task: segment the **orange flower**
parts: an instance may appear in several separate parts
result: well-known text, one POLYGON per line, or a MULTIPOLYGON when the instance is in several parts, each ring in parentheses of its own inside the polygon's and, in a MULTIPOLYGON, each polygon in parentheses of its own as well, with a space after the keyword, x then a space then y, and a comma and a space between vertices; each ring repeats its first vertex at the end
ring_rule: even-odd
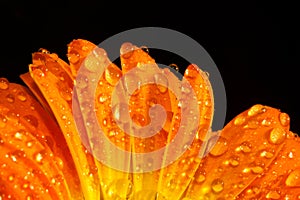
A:
POLYGON ((300 145, 299 138, 289 130, 290 117, 276 108, 257 104, 235 117, 221 130, 215 133, 210 131, 214 108, 211 87, 207 76, 195 65, 188 66, 184 75, 186 82, 192 88, 185 88, 187 92, 194 91, 200 115, 190 119, 185 115, 181 99, 177 99, 176 92, 168 89, 167 81, 175 77, 169 70, 164 70, 162 75, 153 58, 141 48, 126 43, 121 47, 132 51, 121 52, 121 69, 111 62, 104 51, 89 41, 78 39, 72 41, 68 46, 68 63, 44 49, 33 54, 28 73, 20 75, 26 86, 10 83, 5 77, 0 79, 0 200, 9 199, 123 199, 169 199, 173 200, 204 199, 300 199, 300 145), (158 117, 151 117, 151 110, 155 104, 160 104, 165 110, 165 121, 158 131, 148 137, 139 137, 152 130, 146 129, 138 135, 127 134, 135 131, 136 127, 146 127, 158 117), (139 85, 130 73, 132 69, 144 70, 144 66, 154 74, 154 82, 139 85), (183 137, 193 132, 193 142, 184 137, 180 138, 182 146, 169 145, 176 139, 176 134, 185 126, 183 137), (161 157, 139 159, 139 156, 161 149, 166 146, 161 157), (98 69, 99 65, 107 66, 99 80, 90 78, 98 69), (115 105, 115 100, 119 101, 125 92, 130 93, 129 100, 115 105), (99 123, 105 137, 101 137, 93 125, 99 123), (171 162, 168 159, 178 151, 182 153, 171 162), (120 127, 121 120, 125 121, 128 126, 120 127), (90 82, 95 82, 95 88, 90 88, 90 82), (98 122, 92 121, 93 112, 98 122), (80 71, 83 64, 87 71, 80 71), (106 137, 112 143, 104 142, 106 137), (190 130, 196 124, 196 130, 190 130), (113 151, 111 144, 117 148, 113 151))

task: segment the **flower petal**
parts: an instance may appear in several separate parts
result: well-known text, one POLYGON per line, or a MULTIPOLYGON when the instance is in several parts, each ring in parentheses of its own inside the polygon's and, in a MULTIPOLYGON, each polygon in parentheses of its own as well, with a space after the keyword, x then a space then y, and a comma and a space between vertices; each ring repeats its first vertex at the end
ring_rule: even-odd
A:
POLYGON ((55 121, 52 120, 50 116, 41 106, 27 89, 23 86, 9 82, 2 78, 2 87, 5 81, 6 86, 0 88, 0 150, 1 182, 5 187, 0 187, 0 197, 14 198, 18 199, 26 197, 26 198, 61 199, 75 198, 79 199, 83 199, 78 176, 76 172, 73 161, 68 159, 71 155, 61 132, 55 121))
POLYGON ((78 173, 85 198, 100 198, 100 191, 98 185, 98 180, 97 167, 95 166, 94 159, 86 149, 86 148, 82 143, 81 139, 76 127, 72 113, 72 104, 73 80, 68 74, 67 70, 65 70, 59 62, 55 62, 55 58, 47 56, 50 53, 38 52, 33 54, 33 63, 29 67, 30 73, 34 81, 47 101, 62 131, 68 145, 78 173), (38 53, 39 60, 42 60, 42 63, 35 59, 37 56, 38 53))
POLYGON ((272 173, 271 169, 275 167, 281 151, 284 149, 285 145, 290 143, 287 138, 292 137, 289 133, 289 121, 286 119, 281 118, 287 114, 281 112, 277 109, 267 106, 257 104, 237 116, 230 122, 229 122, 221 132, 217 142, 209 152, 210 152, 201 162, 194 179, 186 192, 186 196, 192 199, 198 198, 199 196, 207 198, 227 198, 231 199, 236 198, 244 191, 251 191, 246 188, 257 180, 257 184, 263 184, 259 180, 263 175, 272 173))

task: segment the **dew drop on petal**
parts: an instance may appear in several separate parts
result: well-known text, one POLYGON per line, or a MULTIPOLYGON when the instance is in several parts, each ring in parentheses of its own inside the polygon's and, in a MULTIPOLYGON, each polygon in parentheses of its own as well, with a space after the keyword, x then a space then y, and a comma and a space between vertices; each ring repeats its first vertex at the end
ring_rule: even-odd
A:
POLYGON ((5 78, 0 78, 0 89, 4 90, 8 89, 9 85, 9 81, 5 78))
POLYGON ((70 88, 66 87, 62 88, 59 89, 59 90, 61 97, 65 99, 67 101, 73 100, 72 99, 72 92, 70 88))
POLYGON ((120 50, 120 54, 121 54, 123 58, 127 59, 131 57, 134 51, 134 45, 133 47, 132 43, 126 42, 122 44, 120 50))
POLYGON ((255 105, 250 108, 248 112, 248 116, 253 116, 257 114, 262 114, 260 113, 266 112, 266 110, 265 106, 258 104, 256 105, 255 105))
POLYGON ((233 157, 230 157, 228 161, 229 161, 229 164, 233 167, 237 167, 239 164, 239 157, 235 156, 231 156, 233 157))
POLYGON ((12 103, 15 101, 15 98, 13 94, 8 94, 6 97, 7 102, 12 103))
POLYGON ((282 126, 288 126, 290 123, 290 118, 288 114, 286 113, 280 113, 279 116, 279 120, 282 126))
POLYGON ((45 152, 43 151, 39 151, 41 152, 38 152, 33 155, 34 157, 34 159, 37 163, 42 164, 43 164, 43 161, 45 157, 45 152))
POLYGON ((261 152, 260 155, 262 157, 268 158, 269 159, 273 157, 275 155, 273 153, 265 150, 261 152))
POLYGON ((71 51, 68 55, 68 59, 71 64, 75 64, 79 62, 80 58, 80 54, 79 53, 75 51, 71 51))
POLYGON ((124 79, 124 85, 127 93, 131 95, 133 95, 135 91, 136 90, 140 89, 141 83, 142 82, 138 79, 141 77, 136 76, 132 73, 127 73, 129 74, 125 74, 124 79))
POLYGON ((38 119, 33 115, 26 115, 22 117, 24 118, 22 119, 26 119, 24 120, 33 126, 33 127, 37 128, 38 126, 38 119))
POLYGON ((27 98, 25 93, 22 91, 21 91, 17 93, 17 98, 21 101, 26 101, 27 98))
POLYGON ((156 84, 158 89, 161 93, 165 93, 168 89, 168 80, 166 76, 161 73, 157 73, 155 74, 154 75, 154 80, 156 84))
POLYGON ((234 121, 234 125, 242 125, 246 120, 247 119, 243 116, 237 116, 234 121))
POLYGON ((88 78, 84 75, 78 74, 77 78, 76 79, 76 88, 83 89, 87 87, 89 83, 89 82, 88 78))
POLYGON ((272 190, 270 191, 266 194, 266 198, 269 199, 280 199, 281 196, 280 195, 277 191, 272 190))
POLYGON ((260 166, 255 166, 251 168, 251 171, 255 174, 260 174, 265 170, 260 166))
POLYGON ((224 154, 228 149, 228 142, 226 138, 220 136, 217 141, 215 145, 213 147, 209 153, 214 156, 220 156, 224 154))
POLYGON ((64 163, 60 157, 56 156, 55 158, 54 156, 54 161, 60 170, 62 170, 64 166, 64 163))
POLYGON ((126 179, 118 179, 116 180, 115 180, 109 184, 106 190, 108 196, 115 199, 131 199, 132 196, 134 192, 134 186, 132 182, 130 180, 126 179))
POLYGON ((286 185, 290 187, 300 187, 300 169, 295 169, 297 170, 292 171, 288 176, 285 182, 286 185))
POLYGON ((223 191, 224 187, 224 182, 223 180, 218 178, 218 179, 213 180, 212 184, 211 182, 211 186, 212 190, 216 193, 219 193, 223 191))
POLYGON ((109 66, 108 66, 105 71, 105 78, 109 84, 113 86, 116 85, 120 78, 122 74, 121 75, 121 71, 113 67, 109 66))
POLYGON ((0 114, 0 128, 4 128, 6 126, 7 120, 7 119, 4 115, 0 114))
POLYGON ((201 183, 205 181, 206 179, 206 172, 203 170, 199 170, 201 171, 197 171, 195 176, 195 180, 197 183, 201 183))
POLYGON ((99 102, 102 103, 106 102, 108 100, 108 96, 104 93, 101 93, 98 97, 99 102))
POLYGON ((245 141, 241 143, 235 150, 236 152, 240 152, 247 153, 251 152, 252 147, 251 143, 247 142, 249 141, 245 141))
POLYGON ((286 136, 286 132, 283 128, 279 127, 277 127, 273 128, 270 132, 269 138, 269 142, 273 144, 280 144, 285 140, 286 136))
POLYGON ((170 67, 176 71, 179 72, 179 68, 177 64, 176 64, 173 63, 169 65, 169 67, 170 67))

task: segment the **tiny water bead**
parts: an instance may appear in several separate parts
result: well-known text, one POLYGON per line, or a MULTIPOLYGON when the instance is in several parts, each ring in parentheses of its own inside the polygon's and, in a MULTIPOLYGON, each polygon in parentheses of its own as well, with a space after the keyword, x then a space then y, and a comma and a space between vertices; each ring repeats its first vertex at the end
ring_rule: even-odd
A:
POLYGON ((273 128, 270 132, 269 138, 269 142, 273 144, 279 144, 283 143, 283 142, 285 139, 287 134, 285 130, 283 128, 279 127, 277 127, 273 128))
POLYGON ((172 63, 172 64, 169 65, 169 67, 170 67, 176 71, 177 72, 179 72, 179 68, 177 64, 172 63))
POLYGON ((248 114, 248 116, 252 116, 266 112, 266 107, 262 105, 258 104, 253 106, 249 109, 248 114))
POLYGON ((37 128, 39 123, 38 120, 34 115, 29 114, 24 116, 23 115, 23 119, 28 123, 34 127, 37 128))
POLYGON ((290 187, 300 187, 300 169, 295 169, 297 170, 292 171, 288 176, 285 182, 286 185, 290 187))
POLYGON ((77 51, 73 50, 72 51, 71 50, 69 54, 68 52, 68 58, 69 62, 73 64, 77 64, 78 63, 80 59, 80 55, 77 51))
POLYGON ((12 94, 8 94, 6 97, 7 102, 12 103, 14 103, 15 99, 15 96, 12 94))
POLYGON ((288 114, 286 113, 280 113, 279 116, 279 120, 282 126, 288 126, 290 123, 290 118, 288 114))
POLYGON ((134 45, 133 47, 132 43, 128 42, 126 42, 122 44, 120 50, 120 54, 121 54, 123 58, 127 59, 131 57, 134 51, 134 45))
POLYGON ((223 180, 218 178, 218 179, 213 180, 212 184, 211 182, 211 187, 213 192, 218 193, 222 192, 224 189, 224 182, 223 180))
POLYGON ((5 90, 9 88, 9 81, 5 78, 0 78, 0 89, 5 90))
POLYGON ((217 141, 215 145, 213 147, 209 153, 214 156, 220 156, 224 154, 226 151, 227 153, 228 147, 228 142, 226 138, 220 136, 217 141))

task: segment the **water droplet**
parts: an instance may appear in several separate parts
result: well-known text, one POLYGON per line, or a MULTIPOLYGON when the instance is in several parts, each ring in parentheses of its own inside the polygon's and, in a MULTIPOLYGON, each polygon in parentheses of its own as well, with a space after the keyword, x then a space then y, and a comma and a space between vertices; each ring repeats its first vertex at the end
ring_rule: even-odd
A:
POLYGON ((277 127, 273 128, 270 132, 269 138, 269 142, 273 144, 280 144, 285 140, 286 136, 286 131, 281 127, 277 127))
POLYGON ((115 86, 119 80, 122 75, 121 71, 117 68, 111 67, 113 66, 108 66, 105 71, 105 78, 110 85, 115 86))
POLYGON ((26 101, 27 98, 25 92, 21 91, 17 93, 17 98, 21 101, 26 101))
POLYGON ((187 68, 185 71, 184 76, 189 78, 192 79, 196 77, 197 75, 196 69, 198 69, 198 66, 193 64, 193 66, 195 69, 192 68, 192 69, 187 68))
POLYGON ((127 93, 131 95, 133 95, 133 94, 136 90, 140 89, 141 84, 141 80, 139 80, 139 76, 137 76, 132 73, 129 73, 124 75, 124 85, 127 93))
POLYGON ((83 89, 87 87, 89 82, 87 77, 85 75, 79 74, 78 73, 78 77, 77 75, 75 86, 76 84, 76 88, 83 89))
POLYGON ((56 156, 55 158, 54 156, 54 161, 60 170, 62 170, 64 166, 64 162, 63 161, 60 157, 56 156))
POLYGON ((270 119, 263 119, 261 123, 262 125, 266 126, 270 126, 272 122, 270 119))
POLYGON ((35 141, 34 140, 30 140, 26 142, 26 146, 29 148, 31 148, 35 143, 35 141))
POLYGON ((134 45, 133 47, 132 43, 126 42, 122 44, 120 49, 120 53, 123 58, 127 59, 131 57, 134 51, 134 45))
POLYGON ((60 88, 59 90, 61 97, 62 97, 67 101, 73 100, 72 99, 72 90, 71 89, 67 87, 62 87, 64 88, 60 88))
POLYGON ((148 54, 149 54, 149 50, 147 46, 141 46, 140 49, 141 49, 148 54))
POLYGON ((103 102, 107 101, 108 97, 105 93, 101 93, 98 97, 98 99, 100 103, 105 103, 103 102))
POLYGON ((295 169, 297 170, 292 171, 288 176, 285 182, 286 185, 290 187, 300 187, 300 169, 295 169))
POLYGON ((218 193, 222 192, 224 188, 224 184, 223 180, 220 179, 216 179, 212 182, 211 186, 212 190, 216 193, 218 193))
POLYGON ((271 158, 275 155, 274 154, 268 151, 265 151, 265 150, 261 152, 260 156, 263 157, 270 159, 271 158))
POLYGON ((243 116, 240 116, 236 117, 234 121, 234 125, 242 125, 246 120, 247 119, 243 116))
POLYGON ((239 157, 235 156, 231 156, 233 157, 230 157, 228 161, 229 161, 229 164, 233 167, 235 167, 239 165, 239 157))
POLYGON ((112 108, 113 116, 115 120, 122 123, 126 123, 129 122, 130 119, 129 114, 128 105, 127 105, 124 103, 120 103, 118 104, 117 104, 112 108))
POLYGON ((7 119, 4 115, 0 114, 0 128, 4 128, 6 126, 7 120, 7 119))
POLYGON ((9 94, 6 96, 6 100, 10 103, 13 103, 15 100, 15 98, 13 94, 9 94))
POLYGON ((115 180, 108 185, 106 192, 108 196, 114 199, 131 199, 132 196, 134 192, 134 186, 130 180, 124 179, 119 179, 115 180))
POLYGON ((176 71, 179 72, 179 68, 177 64, 176 64, 173 63, 169 65, 169 67, 170 67, 176 71))
POLYGON ((20 115, 12 111, 9 111, 9 113, 8 111, 6 115, 7 119, 8 119, 16 123, 16 125, 19 121, 19 117, 20 115))
POLYGON ((13 162, 17 162, 17 160, 21 158, 25 158, 26 156, 25 152, 21 150, 16 150, 12 152, 11 151, 10 155, 9 155, 13 162))
MULTIPOLYGON (((85 58, 84 63, 85 68, 91 72, 97 72, 95 71, 99 70, 99 66, 100 64, 98 59, 92 54, 91 54, 85 58)), ((107 67, 106 65, 105 67, 107 67)))
POLYGON ((146 119, 143 115, 139 113, 135 113, 134 115, 133 113, 132 119, 137 125, 142 126, 142 127, 146 125, 146 119))
POLYGON ((220 136, 218 139, 218 140, 209 153, 214 156, 220 156, 224 154, 228 149, 228 142, 226 138, 220 136))
POLYGON ((8 89, 9 85, 9 81, 5 78, 0 78, 0 89, 4 90, 8 89))
POLYGON ((161 73, 157 73, 155 74, 154 75, 154 80, 156 84, 158 89, 161 93, 165 93, 168 89, 168 80, 166 76, 161 73))
POLYGON ((247 153, 251 152, 252 146, 249 142, 245 141, 244 142, 239 145, 241 146, 239 146, 234 150, 238 152, 242 151, 243 153, 247 153))
POLYGON ((7 179, 7 180, 11 182, 14 181, 15 175, 11 174, 13 175, 9 175, 7 179))
POLYGON ((47 50, 43 48, 39 48, 38 52, 40 52, 45 54, 49 54, 51 53, 47 50))
POLYGON ((46 155, 46 153, 43 149, 43 151, 38 152, 33 155, 34 157, 34 159, 37 163, 42 164, 43 164, 44 159, 46 155))
POLYGON ((248 116, 253 116, 257 114, 262 114, 260 113, 266 112, 266 110, 265 106, 258 104, 256 105, 255 105, 250 108, 248 112, 248 116))
POLYGON ((260 174, 263 173, 264 169, 260 166, 253 166, 255 167, 251 167, 251 171, 256 174, 260 174))
POLYGON ((290 123, 290 118, 288 114, 286 113, 280 113, 279 116, 279 120, 282 126, 288 126, 290 123))
POLYGON ((281 196, 280 195, 277 191, 271 190, 273 191, 269 191, 266 196, 267 199, 280 199, 281 196))
POLYGON ((199 170, 201 171, 197 171, 195 176, 195 180, 197 183, 201 183, 205 181, 206 179, 206 172, 203 170, 199 170))
POLYGON ((36 128, 38 127, 38 119, 33 115, 27 115, 23 116, 23 119, 31 125, 36 128))
POLYGON ((80 58, 80 54, 79 53, 75 51, 71 51, 68 55, 68 59, 71 64, 75 64, 79 62, 80 58))
POLYGON ((57 175, 51 178, 51 180, 50 180, 53 185, 59 185, 63 183, 64 179, 64 177, 60 174, 57 175))
POLYGON ((24 134, 25 134, 27 133, 23 130, 21 130, 17 131, 14 135, 15 139, 19 140, 23 140, 24 136, 24 134))
POLYGON ((0 145, 3 145, 4 144, 4 140, 0 137, 0 145))

